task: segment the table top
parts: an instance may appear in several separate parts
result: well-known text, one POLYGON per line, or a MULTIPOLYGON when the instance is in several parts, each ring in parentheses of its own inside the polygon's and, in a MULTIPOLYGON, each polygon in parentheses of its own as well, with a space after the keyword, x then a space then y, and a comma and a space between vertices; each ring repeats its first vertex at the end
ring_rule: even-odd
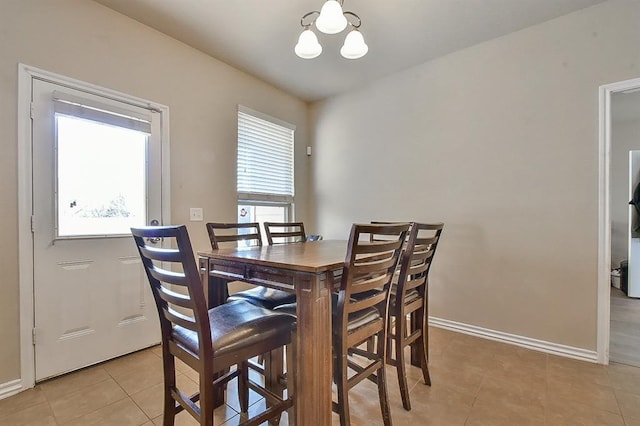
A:
POLYGON ((205 251, 199 251, 197 255, 211 259, 238 262, 305 272, 320 273, 341 268, 344 264, 347 247, 347 241, 341 240, 321 240, 312 242, 281 244, 277 244, 269 246, 251 247, 222 248, 217 250, 205 251))

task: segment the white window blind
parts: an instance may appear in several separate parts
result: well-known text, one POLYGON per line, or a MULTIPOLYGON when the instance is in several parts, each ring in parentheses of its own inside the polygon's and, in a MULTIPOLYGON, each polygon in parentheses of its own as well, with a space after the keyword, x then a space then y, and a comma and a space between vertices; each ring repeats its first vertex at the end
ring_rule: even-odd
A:
POLYGON ((291 125, 267 117, 247 108, 238 108, 238 143, 237 166, 237 184, 238 198, 244 200, 287 202, 292 202, 294 194, 294 164, 293 160, 295 128, 291 125))
POLYGON ((151 111, 145 110, 139 108, 135 111, 132 109, 125 109, 114 106, 105 106, 91 100, 78 98, 70 94, 54 91, 53 95, 54 107, 56 113, 98 122, 105 124, 126 128, 149 134, 151 133, 151 111))

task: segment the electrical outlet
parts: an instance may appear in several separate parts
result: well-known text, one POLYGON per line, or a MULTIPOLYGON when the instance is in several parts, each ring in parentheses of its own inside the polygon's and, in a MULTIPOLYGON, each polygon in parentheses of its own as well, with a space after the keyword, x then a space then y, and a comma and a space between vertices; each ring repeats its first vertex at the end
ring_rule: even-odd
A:
POLYGON ((203 209, 201 208, 190 208, 190 221, 203 221, 203 209))

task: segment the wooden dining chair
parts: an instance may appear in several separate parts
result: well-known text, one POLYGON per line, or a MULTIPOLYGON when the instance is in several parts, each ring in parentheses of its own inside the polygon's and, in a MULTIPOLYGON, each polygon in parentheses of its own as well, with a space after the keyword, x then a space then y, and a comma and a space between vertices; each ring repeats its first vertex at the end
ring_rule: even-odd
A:
MULTIPOLYGON (((256 222, 250 223, 206 223, 206 227, 208 232, 211 244, 213 250, 217 250, 222 247, 229 244, 244 244, 248 246, 262 246, 262 239, 260 231, 260 225, 256 222)), ((276 306, 295 302, 295 294, 276 289, 260 286, 256 286, 249 289, 232 294, 227 299, 227 301, 243 300, 258 306, 268 309, 274 309, 276 306)), ((229 272, 229 279, 236 281, 240 278, 235 274, 229 272)), ((219 274, 225 273, 220 270, 219 274)))
POLYGON ((293 391, 289 392, 288 398, 284 399, 249 379, 247 360, 255 356, 272 351, 291 344, 295 320, 289 315, 276 313, 242 301, 224 304, 207 310, 202 284, 187 231, 186 226, 131 228, 151 288, 160 320, 164 381, 164 399, 163 426, 174 425, 176 414, 185 410, 203 426, 212 426, 214 422, 214 406, 228 381, 237 377, 242 423, 246 425, 257 425, 267 421, 272 422, 278 420, 282 412, 293 406, 293 391), (176 357, 197 372, 199 379, 199 392, 194 395, 187 395, 176 386, 176 357), (267 401, 267 409, 248 420, 249 389, 263 395, 267 401), (156 245, 159 238, 165 240, 162 247, 156 245), (229 369, 236 364, 236 369, 229 369))
POLYGON ((333 312, 334 318, 333 322, 334 380, 337 386, 337 402, 332 407, 339 413, 341 426, 350 425, 348 391, 366 378, 374 377, 377 384, 383 422, 387 426, 392 424, 389 406, 385 370, 386 337, 388 314, 388 298, 392 280, 410 224, 354 224, 351 229, 339 292, 337 296, 333 312), (370 346, 362 344, 374 337, 375 344, 370 346), (355 373, 349 375, 349 369, 355 373))
POLYGON ((417 223, 412 223, 399 265, 399 272, 396 285, 392 286, 389 308, 389 317, 387 363, 396 367, 403 407, 407 410, 411 409, 406 369, 404 348, 410 345, 412 362, 420 365, 425 384, 431 385, 428 364, 429 335, 428 330, 428 276, 444 225, 443 223, 417 223), (407 326, 407 317, 410 318, 407 326))
POLYGON ((286 243, 303 242, 307 241, 307 236, 305 232, 304 223, 302 222, 263 222, 266 237, 269 245, 273 245, 275 243, 286 243))

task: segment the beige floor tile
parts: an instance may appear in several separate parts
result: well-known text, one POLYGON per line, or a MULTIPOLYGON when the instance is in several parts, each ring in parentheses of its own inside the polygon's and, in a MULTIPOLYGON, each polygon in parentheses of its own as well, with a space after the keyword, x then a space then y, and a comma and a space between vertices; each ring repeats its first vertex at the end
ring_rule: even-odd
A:
POLYGON ((476 400, 470 412, 465 425, 470 426, 477 426, 481 425, 494 426, 513 426, 538 425, 543 426, 545 422, 544 411, 534 404, 521 405, 503 400, 498 401, 492 400, 476 400))
POLYGON ((580 376, 574 376, 570 381, 560 380, 553 378, 549 378, 547 386, 547 395, 550 400, 569 400, 587 404, 593 407, 609 411, 620 415, 620 412, 614 391, 611 387, 599 385, 595 383, 585 384, 580 376))
MULTIPOLYGON (((221 406, 223 407, 218 407, 214 412, 214 424, 217 425, 231 426, 239 424, 239 417, 236 412, 226 405, 221 406), (233 415, 229 414, 233 413, 233 415)), ((197 426, 200 424, 187 412, 183 411, 176 416, 175 421, 175 426, 197 426)), ((153 424, 157 426, 163 426, 163 416, 159 416, 153 419, 153 424)))
MULTIPOLYGON (((154 418, 162 414, 163 410, 163 402, 164 386, 162 383, 153 386, 130 396, 131 398, 149 418, 154 418)), ((183 375, 179 374, 176 377, 178 388, 188 395, 191 395, 199 391, 198 384, 183 375)))
POLYGON ((607 386, 611 385, 607 369, 604 365, 596 364, 557 356, 549 355, 547 366, 547 375, 549 379, 555 379, 566 382, 570 381, 580 385, 586 385, 592 383, 607 386))
POLYGON ((640 426, 640 419, 630 418, 624 418, 625 424, 625 426, 640 426))
POLYGON ((50 408, 48 403, 44 402, 16 412, 0 418, 0 425, 13 426, 53 426, 57 425, 56 421, 50 408))
POLYGON ((24 391, 10 397, 0 400, 0 419, 30 407, 43 403, 47 401, 45 394, 39 386, 36 386, 35 388, 24 391))
POLYGON ((623 418, 618 414, 612 413, 608 411, 596 409, 589 405, 573 401, 559 400, 552 400, 547 402, 546 413, 546 426, 562 425, 571 426, 621 426, 625 425, 623 418))
POLYGON ((444 365, 436 363, 429 365, 432 387, 447 387, 472 397, 476 396, 479 390, 484 377, 482 371, 464 364, 456 365, 444 365))
POLYGON ((532 410, 538 410, 543 418, 546 399, 546 383, 543 379, 539 380, 533 376, 529 382, 523 379, 513 380, 498 379, 486 376, 477 395, 476 400, 499 403, 509 403, 528 407, 532 410))
POLYGON ((640 395, 632 394, 622 390, 615 390, 615 394, 621 410, 622 414, 625 418, 640 418, 640 395))
POLYGON ((442 386, 421 386, 417 385, 410 393, 410 398, 412 407, 411 411, 405 411, 400 402, 396 405, 392 404, 391 410, 394 424, 405 425, 403 424, 428 425, 463 425, 467 418, 474 400, 474 397, 464 393, 460 393, 450 388, 442 386))
POLYGON ((156 355, 161 358, 162 356, 162 349, 161 345, 157 345, 151 348, 150 347, 150 351, 156 355))
POLYGON ((153 353, 153 349, 146 349, 124 356, 112 360, 104 363, 102 365, 112 377, 123 376, 138 369, 148 363, 157 363, 159 357, 153 353))
POLYGON ((163 382, 163 368, 161 359, 150 352, 150 357, 143 363, 136 363, 136 368, 132 369, 126 369, 112 373, 110 373, 113 378, 125 391, 128 395, 132 395, 143 390, 163 382))
POLYGON ((90 367, 49 380, 45 381, 39 385, 49 399, 60 397, 72 392, 80 390, 84 388, 108 379, 111 377, 101 365, 90 367))
POLYGON ((56 418, 59 423, 64 423, 87 414, 114 403, 127 397, 127 395, 113 379, 108 379, 75 392, 70 393, 59 397, 55 396, 49 400, 50 405, 56 418))
POLYGON ((608 372, 611 385, 614 389, 619 389, 631 393, 635 394, 640 395, 640 376, 638 375, 630 374, 625 371, 610 371, 608 372))
POLYGON ((149 419, 131 399, 126 398, 88 414, 75 419, 69 422, 64 424, 68 426, 139 426, 149 421, 149 419))

